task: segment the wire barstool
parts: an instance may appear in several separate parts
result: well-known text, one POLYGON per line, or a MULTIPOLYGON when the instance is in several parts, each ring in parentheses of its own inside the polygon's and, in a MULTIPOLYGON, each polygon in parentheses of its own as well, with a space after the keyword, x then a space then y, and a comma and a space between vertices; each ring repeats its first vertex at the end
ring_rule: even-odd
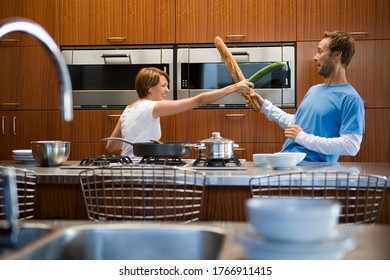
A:
POLYGON ((340 201, 342 208, 339 218, 339 222, 345 224, 359 224, 364 223, 373 224, 378 222, 380 213, 384 198, 387 182, 387 178, 383 176, 361 174, 337 171, 305 171, 301 172, 291 172, 255 177, 250 179, 250 185, 252 197, 291 197, 291 196, 315 199, 328 199, 340 201))
POLYGON ((79 176, 80 182, 89 219, 100 222, 111 220, 131 220, 154 221, 172 221, 191 222, 200 220, 202 205, 202 201, 205 185, 206 178, 204 174, 198 171, 172 166, 158 165, 143 165, 141 166, 125 166, 105 168, 88 169, 80 172, 79 176))
MULTIPOLYGON (((11 168, 15 171, 15 178, 17 186, 18 203, 19 211, 19 220, 26 220, 33 219, 34 217, 36 190, 37 177, 35 172, 30 170, 18 168, 10 167, 6 167, 0 166, 0 171, 3 175, 4 170, 11 168)), ((6 219, 6 207, 5 202, 3 185, 2 176, 0 176, 0 219, 6 219)))

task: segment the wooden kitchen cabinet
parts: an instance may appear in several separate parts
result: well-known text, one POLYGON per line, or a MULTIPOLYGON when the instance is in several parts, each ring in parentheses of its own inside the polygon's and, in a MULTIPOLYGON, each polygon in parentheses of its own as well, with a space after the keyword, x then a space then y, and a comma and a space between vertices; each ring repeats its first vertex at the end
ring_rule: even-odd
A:
POLYGON ((389 143, 390 135, 390 108, 377 108, 375 109, 366 109, 365 124, 365 134, 362 141, 361 148, 356 157, 340 157, 340 161, 349 162, 390 162, 390 147, 389 143))
POLYGON ((0 94, 0 110, 7 110, 19 107, 19 102, 21 102, 19 96, 20 94, 18 90, 19 78, 19 73, 21 62, 21 55, 22 49, 18 47, 0 47, 0 59, 2 66, 0 73, 0 83, 1 87, 0 94))
POLYGON ((30 141, 49 140, 62 140, 58 138, 60 134, 60 114, 58 110, 50 111, 47 110, 43 111, 0 111, 1 125, 1 133, 0 142, 1 146, 0 155, 0 159, 12 159, 12 150, 17 149, 31 149, 30 141))
POLYGON ((74 117, 73 121, 68 123, 62 122, 61 125, 61 138, 62 140, 71 142, 71 150, 69 160, 79 160, 85 157, 101 155, 105 154, 105 142, 100 141, 102 138, 109 137, 115 126, 122 111, 120 110, 74 110, 74 117))
POLYGON ((176 43, 213 43, 216 36, 220 36, 225 42, 261 42, 292 41, 296 40, 296 0, 176 0, 176 43))
POLYGON ((374 0, 370 1, 362 0, 345 1, 335 0, 297 0, 297 41, 316 40, 321 39, 324 31, 328 31, 341 30, 353 33, 355 38, 366 39, 390 39, 390 1, 386 0, 374 0))
POLYGON ((0 153, 0 159, 12 159, 12 150, 16 149, 20 140, 19 133, 18 135, 19 130, 19 126, 16 125, 16 121, 20 119, 20 114, 16 111, 0 111, 1 124, 0 145, 1 146, 0 153))
POLYGON ((60 37, 61 45, 101 45, 142 44, 159 44, 174 43, 175 38, 174 15, 174 0, 145 0, 141 1, 133 0, 87 0, 83 1, 75 0, 60 0, 60 37))
POLYGON ((74 110, 74 118, 72 122, 62 123, 61 126, 61 138, 67 141, 75 142, 88 143, 100 143, 102 138, 109 137, 114 129, 119 117, 122 112, 121 110, 74 110))
POLYGON ((0 84, 2 87, 0 97, 0 110, 19 109, 59 109, 60 92, 58 79, 54 64, 44 47, 40 46, 34 46, 30 47, 0 47, 0 60, 2 64, 0 79, 0 84))
MULTIPOLYGON (((33 21, 42 26, 58 44, 59 33, 58 14, 58 0, 2 0, 0 3, 0 19, 12 17, 22 17, 33 21)), ((0 46, 36 46, 41 44, 36 39, 26 34, 18 32, 14 32, 0 39, 0 46)))

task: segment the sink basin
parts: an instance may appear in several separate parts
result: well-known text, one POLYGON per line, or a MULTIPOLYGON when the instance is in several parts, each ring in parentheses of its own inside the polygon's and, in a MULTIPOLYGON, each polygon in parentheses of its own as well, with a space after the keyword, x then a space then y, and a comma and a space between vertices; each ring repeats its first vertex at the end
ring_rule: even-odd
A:
POLYGON ((53 228, 50 226, 46 224, 23 224, 25 225, 21 225, 17 243, 16 243, 14 247, 0 247, 0 259, 1 259, 6 256, 15 252, 22 249, 28 245, 48 235, 53 232, 53 228))
POLYGON ((152 225, 106 224, 92 224, 90 225, 73 226, 57 232, 38 242, 29 248, 20 251, 8 258, 11 259, 65 260, 185 260, 208 259, 217 259, 224 239, 224 231, 214 228, 198 226, 176 225, 162 225, 158 224, 152 225))

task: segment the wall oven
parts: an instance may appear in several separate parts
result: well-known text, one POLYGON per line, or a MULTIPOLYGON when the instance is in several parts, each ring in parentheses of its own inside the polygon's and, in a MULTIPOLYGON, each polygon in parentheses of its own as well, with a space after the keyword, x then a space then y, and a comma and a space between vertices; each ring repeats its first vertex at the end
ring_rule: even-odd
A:
MULTIPOLYGON (((292 44, 273 44, 271 45, 245 45, 228 46, 240 67, 245 77, 249 78, 253 74, 270 63, 277 61, 282 61, 286 62, 286 67, 278 69, 274 71, 258 81, 255 85, 255 91, 272 102, 279 107, 290 108, 295 107, 295 46, 292 44)), ((223 87, 234 82, 218 51, 214 46, 208 46, 178 46, 177 53, 177 98, 180 99, 194 96, 202 92, 223 87)), ((238 108, 245 107, 245 99, 240 95, 235 93, 205 107, 208 108, 238 108)))
MULTIPOLYGON (((120 109, 137 100, 138 96, 134 86, 135 77, 139 70, 144 67, 156 67, 165 71, 169 74, 172 85, 173 79, 173 46, 157 46, 159 47, 115 48, 96 48, 92 49, 67 47, 62 49, 62 53, 67 64, 71 78, 73 90, 73 100, 75 109, 120 109)), ((173 99, 173 94, 171 90, 167 99, 173 99)))

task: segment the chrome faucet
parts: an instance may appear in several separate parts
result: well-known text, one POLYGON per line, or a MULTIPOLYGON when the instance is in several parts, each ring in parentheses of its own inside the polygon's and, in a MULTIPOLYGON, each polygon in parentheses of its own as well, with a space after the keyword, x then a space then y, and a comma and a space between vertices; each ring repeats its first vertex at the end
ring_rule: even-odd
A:
POLYGON ((72 88, 68 69, 60 50, 50 35, 41 26, 34 22, 23 18, 7 18, 0 21, 0 38, 9 33, 14 32, 24 32, 36 38, 48 51, 51 57, 55 63, 58 77, 59 78, 61 94, 61 116, 64 121, 71 121, 73 118, 73 111, 72 88))

